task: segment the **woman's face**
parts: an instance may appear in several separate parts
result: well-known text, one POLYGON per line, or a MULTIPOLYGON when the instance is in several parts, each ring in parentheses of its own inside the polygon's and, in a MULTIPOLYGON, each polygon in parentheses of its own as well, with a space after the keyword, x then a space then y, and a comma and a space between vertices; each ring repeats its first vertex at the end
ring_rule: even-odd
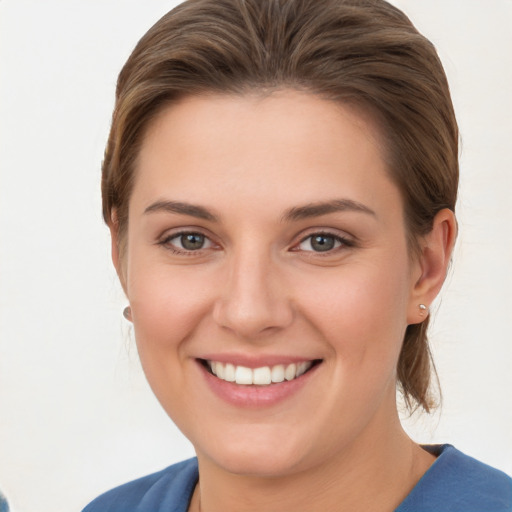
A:
POLYGON ((185 99, 162 112, 149 128, 141 149, 129 212, 128 243, 122 266, 124 284, 130 302, 138 350, 149 383, 167 413, 193 443, 200 459, 238 474, 284 475, 333 460, 359 444, 377 442, 396 425, 395 398, 395 370, 406 326, 415 319, 414 285, 421 272, 408 254, 401 196, 387 173, 373 122, 355 110, 303 93, 282 90, 267 97, 212 95, 185 99))

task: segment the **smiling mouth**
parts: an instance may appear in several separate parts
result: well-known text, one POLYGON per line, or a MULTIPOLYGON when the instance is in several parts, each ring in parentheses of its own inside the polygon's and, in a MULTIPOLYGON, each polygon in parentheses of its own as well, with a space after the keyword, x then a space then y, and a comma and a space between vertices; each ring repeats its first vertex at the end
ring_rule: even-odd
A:
POLYGON ((297 379, 309 371, 315 366, 321 363, 322 360, 313 360, 296 363, 286 364, 279 364, 272 366, 264 366, 256 368, 250 368, 229 363, 224 363, 216 361, 202 359, 200 361, 209 373, 224 381, 242 385, 267 386, 273 384, 277 384, 286 381, 291 381, 297 379))

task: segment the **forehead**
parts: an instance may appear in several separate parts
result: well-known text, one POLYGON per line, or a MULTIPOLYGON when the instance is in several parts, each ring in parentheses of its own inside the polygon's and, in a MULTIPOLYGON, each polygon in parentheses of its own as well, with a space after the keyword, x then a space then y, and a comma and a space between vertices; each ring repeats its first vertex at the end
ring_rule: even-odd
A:
POLYGON ((312 94, 287 90, 281 90, 265 96, 255 94, 238 96, 210 95, 184 98, 162 110, 150 125, 145 135, 137 163, 134 196, 154 199, 156 196, 169 193, 177 200, 213 200, 213 192, 218 196, 226 189, 232 197, 251 197, 258 194, 269 201, 287 198, 292 206, 297 202, 312 202, 345 192, 356 201, 370 200, 377 191, 377 181, 388 181, 380 134, 377 126, 370 115, 362 109, 326 100, 312 94))
MULTIPOLYGON (((178 134, 170 132, 169 118, 183 136, 182 141, 188 136, 199 139, 206 134, 212 142, 232 129, 236 130, 237 138, 248 134, 252 139, 258 131, 262 137, 267 134, 280 142, 288 142, 299 141, 301 135, 311 136, 314 132, 324 139, 327 145, 331 140, 322 128, 337 125, 338 130, 342 129, 341 120, 347 129, 344 135, 357 132, 382 151, 385 149, 377 120, 378 114, 372 111, 370 106, 353 103, 330 100, 317 94, 289 89, 277 89, 272 92, 254 90, 240 95, 208 93, 192 96, 184 96, 162 108, 149 125, 143 138, 143 146, 158 132, 165 130, 169 136, 178 134)), ((252 140, 256 145, 259 140, 252 140)), ((203 139, 202 143, 208 142, 203 139)))

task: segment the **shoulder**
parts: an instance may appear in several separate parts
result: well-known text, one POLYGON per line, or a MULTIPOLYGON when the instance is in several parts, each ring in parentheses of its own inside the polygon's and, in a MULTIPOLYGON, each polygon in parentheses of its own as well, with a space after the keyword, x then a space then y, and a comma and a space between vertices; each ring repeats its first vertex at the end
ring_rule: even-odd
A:
POLYGON ((82 512, 145 512, 149 510, 156 512, 162 511, 171 512, 186 512, 193 491, 198 479, 197 459, 193 458, 171 466, 161 471, 138 479, 115 488, 101 495, 88 505, 82 512))
POLYGON ((7 501, 4 496, 0 490, 0 512, 9 512, 9 507, 7 501))
POLYGON ((438 511, 449 512, 512 512, 512 479, 502 472, 474 459, 464 454, 450 445, 424 447, 436 455, 437 459, 411 492, 396 512, 438 511))

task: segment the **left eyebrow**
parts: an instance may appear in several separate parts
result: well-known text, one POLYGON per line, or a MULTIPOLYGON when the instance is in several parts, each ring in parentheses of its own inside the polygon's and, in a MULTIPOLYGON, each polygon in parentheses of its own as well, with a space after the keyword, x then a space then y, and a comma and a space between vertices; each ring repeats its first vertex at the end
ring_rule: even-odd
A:
POLYGON ((162 201, 164 200, 153 203, 144 210, 145 214, 156 212, 163 212, 172 213, 190 216, 214 222, 218 221, 218 219, 214 214, 204 207, 187 203, 175 201, 162 201))
POLYGON ((286 211, 283 216, 282 220, 287 222, 300 220, 332 213, 348 211, 364 213, 369 215, 376 216, 375 212, 364 204, 348 199, 339 199, 325 202, 312 203, 302 206, 292 208, 286 211))

